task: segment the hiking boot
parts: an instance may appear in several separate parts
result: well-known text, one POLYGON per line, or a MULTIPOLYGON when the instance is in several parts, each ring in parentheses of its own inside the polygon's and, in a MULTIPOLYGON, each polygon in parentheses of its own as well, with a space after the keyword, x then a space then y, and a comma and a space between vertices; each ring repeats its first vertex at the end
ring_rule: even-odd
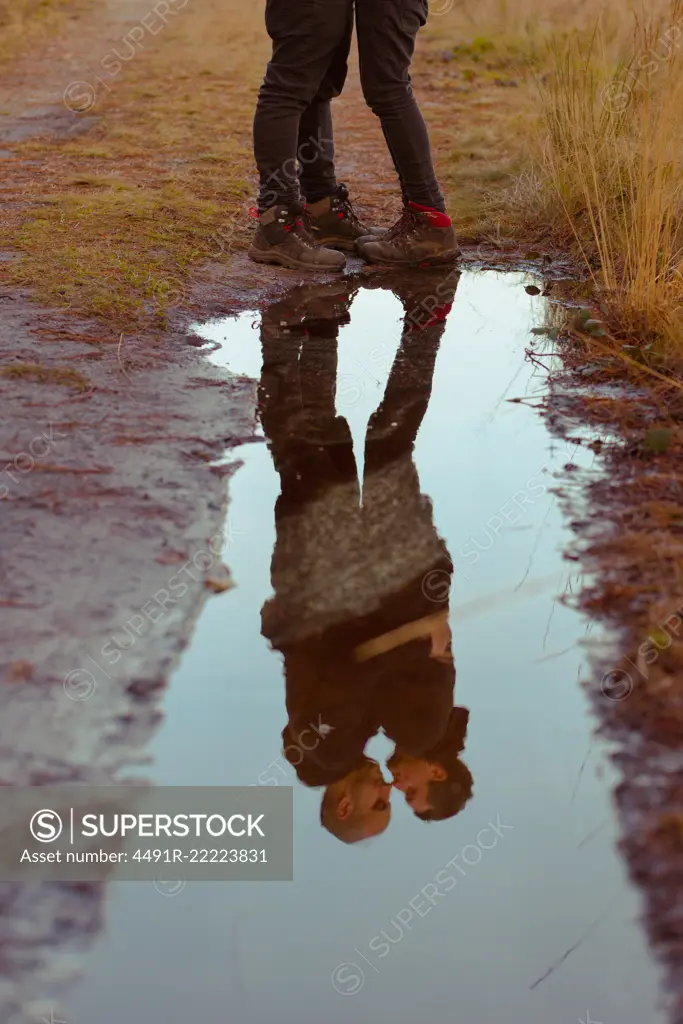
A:
POLYGON ((342 271, 346 264, 345 258, 339 253, 323 247, 312 237, 304 221, 305 211, 303 203, 294 203, 289 205, 279 205, 270 207, 260 215, 258 228, 248 254, 249 258, 256 262, 275 264, 291 269, 325 272, 333 272, 342 271))
POLYGON ((368 241, 364 239, 358 244, 358 251, 367 262, 406 267, 429 267, 454 263, 461 254, 453 227, 447 215, 437 210, 408 203, 398 222, 380 239, 368 241))
MULTIPOLYGON (((398 221, 384 232, 382 241, 389 241, 393 239, 399 231, 403 229, 408 207, 405 204, 404 211, 398 221)), ((361 252, 361 247, 368 242, 377 241, 377 238, 372 235, 367 235, 357 239, 356 246, 359 253, 361 252)))
POLYGON ((334 194, 313 204, 308 204, 306 210, 309 222, 309 229, 315 239, 320 245, 345 252, 356 253, 356 241, 362 237, 370 241, 385 235, 385 230, 366 226, 358 218, 350 201, 347 187, 341 182, 334 194))

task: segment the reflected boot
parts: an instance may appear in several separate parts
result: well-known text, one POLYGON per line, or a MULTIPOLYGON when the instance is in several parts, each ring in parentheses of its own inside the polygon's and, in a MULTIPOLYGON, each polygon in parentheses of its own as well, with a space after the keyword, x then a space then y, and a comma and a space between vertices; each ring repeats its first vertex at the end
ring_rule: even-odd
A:
POLYGON ((428 270, 419 275, 412 274, 390 275, 387 283, 404 308, 404 331, 422 331, 445 322, 452 308, 461 274, 460 268, 454 266, 428 270))
POLYGON ((247 256, 255 262, 275 264, 291 269, 304 270, 319 272, 338 272, 344 270, 346 263, 345 257, 339 253, 323 247, 317 243, 309 232, 304 222, 305 210, 303 203, 295 203, 288 205, 279 205, 271 207, 260 214, 258 228, 247 256))
POLYGON ((262 322, 285 332, 301 327, 305 328, 310 324, 319 321, 331 321, 339 325, 350 322, 349 310, 353 299, 359 288, 359 284, 353 284, 347 277, 327 283, 302 285, 294 289, 277 302, 271 304, 263 311, 262 322))
POLYGON ((333 195, 307 206, 306 211, 309 221, 309 228, 314 238, 320 245, 346 252, 357 253, 356 242, 361 237, 369 240, 379 238, 385 234, 385 229, 367 227, 358 218, 350 201, 347 187, 341 182, 333 195))
POLYGON ((408 202, 399 221, 380 239, 361 238, 357 244, 358 251, 367 262, 404 267, 430 267, 455 263, 461 253, 450 218, 438 210, 408 202))

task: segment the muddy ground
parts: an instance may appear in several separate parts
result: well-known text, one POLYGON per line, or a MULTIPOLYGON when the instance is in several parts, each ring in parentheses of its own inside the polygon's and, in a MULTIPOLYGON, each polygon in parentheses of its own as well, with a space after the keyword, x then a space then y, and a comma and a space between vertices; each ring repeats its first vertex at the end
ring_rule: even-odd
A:
MULTIPOLYGON (((118 770, 143 760, 147 739, 161 720, 163 687, 206 597, 229 587, 229 573, 221 563, 221 537, 225 528, 225 469, 211 465, 231 447, 254 436, 254 397, 251 382, 225 379, 205 362, 183 334, 168 334, 163 340, 129 337, 120 345, 102 339, 101 327, 42 311, 17 292, 0 291, 0 339, 3 415, 0 431, 2 537, 0 607, 0 779, 3 785, 40 785, 52 781, 111 782, 118 770)), ((0 1020, 12 1022, 20 1011, 25 976, 35 984, 43 973, 52 996, 63 979, 60 964, 69 945, 82 947, 99 916, 100 888, 55 886, 48 893, 25 887, 0 886, 0 949, 5 977, 0 992, 0 1020)))
POLYGON ((600 733, 611 741, 621 777, 615 796, 622 832, 621 846, 632 877, 645 893, 646 925, 653 948, 666 964, 668 984, 672 998, 671 1019, 677 1024, 683 1022, 683 731, 683 644, 683 601, 679 568, 683 551, 683 491, 682 432, 672 411, 680 401, 678 395, 613 385, 616 361, 603 353, 595 356, 570 344, 563 346, 565 365, 552 379, 545 412, 552 430, 566 438, 587 425, 605 437, 599 460, 604 472, 592 480, 578 469, 560 492, 577 539, 567 556, 582 565, 584 588, 572 599, 592 622, 602 622, 616 639, 612 657, 594 663, 592 677, 583 681, 595 711, 600 733))

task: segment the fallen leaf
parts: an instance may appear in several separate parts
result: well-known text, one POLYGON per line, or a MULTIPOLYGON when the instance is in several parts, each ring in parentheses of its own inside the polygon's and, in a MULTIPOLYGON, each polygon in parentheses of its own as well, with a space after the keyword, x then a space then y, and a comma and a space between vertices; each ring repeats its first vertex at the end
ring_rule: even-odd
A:
POLYGON ((220 594, 225 592, 234 588, 235 584, 227 567, 223 565, 214 570, 205 578, 205 586, 215 594, 220 594))
POLYGON ((9 684, 26 682, 31 680, 33 676, 33 667, 31 663, 26 660, 17 660, 10 663, 6 668, 4 681, 9 684))
POLYGON ((655 454, 661 454, 667 451, 669 447, 671 438, 671 430, 664 428, 649 428, 645 434, 642 444, 643 450, 655 454))

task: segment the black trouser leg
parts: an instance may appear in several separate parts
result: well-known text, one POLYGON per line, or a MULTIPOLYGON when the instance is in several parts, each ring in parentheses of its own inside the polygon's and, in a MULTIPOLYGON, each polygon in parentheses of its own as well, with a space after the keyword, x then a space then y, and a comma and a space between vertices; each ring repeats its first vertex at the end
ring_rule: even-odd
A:
POLYGON ((309 203, 314 203, 334 193, 337 186, 335 171, 333 129, 332 115, 329 101, 316 97, 303 114, 300 125, 298 153, 300 180, 300 188, 303 198, 309 203))
POLYGON ((345 35, 335 53, 317 95, 302 116, 300 124, 298 157, 300 166, 300 184, 303 195, 308 203, 314 203, 333 194, 337 185, 335 170, 335 154, 331 100, 341 94, 346 80, 353 28, 353 8, 349 5, 345 35))
POLYGON ((273 42, 273 52, 259 96, 254 126, 254 148, 260 179, 259 210, 263 210, 277 203, 290 203, 300 199, 299 167, 301 163, 303 184, 312 194, 305 197, 312 202, 329 194, 335 189, 330 100, 341 92, 346 75, 346 65, 352 29, 353 0, 266 0, 266 25, 273 42))
POLYGON ((334 482, 358 480, 351 435, 346 419, 337 415, 335 404, 337 375, 337 342, 340 324, 347 321, 347 309, 356 290, 353 285, 342 282, 337 289, 327 294, 322 286, 309 286, 296 289, 264 311, 261 329, 263 364, 259 393, 260 418, 275 467, 281 478, 281 494, 277 504, 276 517, 293 514, 334 482), (285 330, 281 324, 283 314, 291 325, 285 330))
POLYGON ((403 278, 393 285, 404 307, 404 320, 400 345, 394 360, 381 404, 370 419, 366 437, 365 465, 366 473, 374 472, 387 463, 412 451, 431 397, 436 359, 460 279, 460 272, 451 268, 403 278))
POLYGON ((362 88, 367 103, 378 117, 400 180, 404 200, 445 211, 445 203, 435 175, 427 129, 411 88, 410 70, 418 30, 425 24, 427 16, 427 0, 356 0, 356 15, 362 88))

